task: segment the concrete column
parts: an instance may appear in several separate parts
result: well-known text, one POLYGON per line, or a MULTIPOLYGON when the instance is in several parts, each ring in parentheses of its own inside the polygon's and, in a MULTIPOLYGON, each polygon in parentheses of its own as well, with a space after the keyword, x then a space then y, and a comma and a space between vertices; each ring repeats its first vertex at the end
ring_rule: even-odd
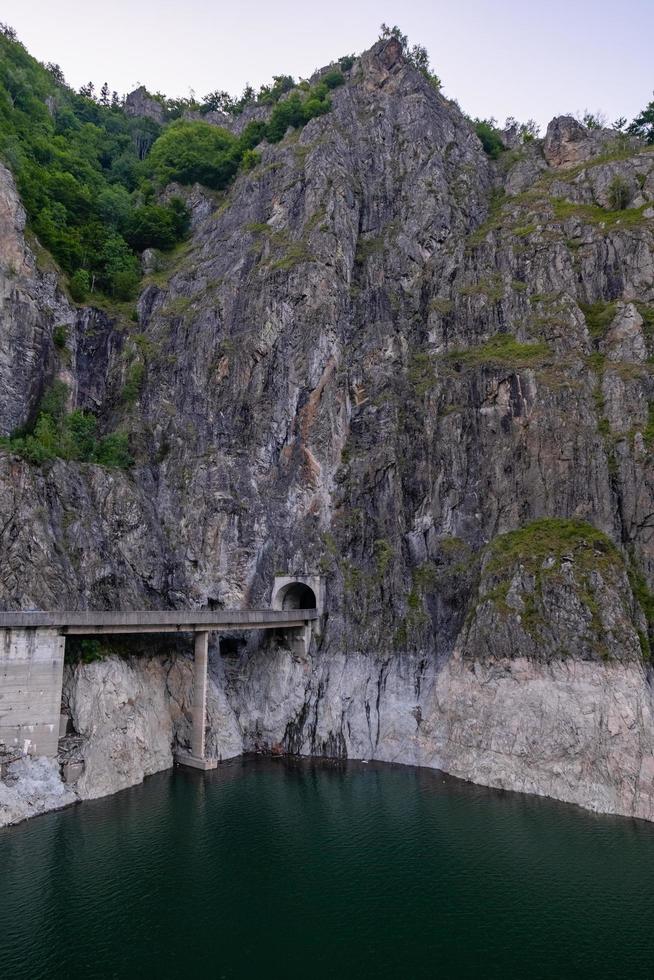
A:
POLYGON ((0 745, 25 755, 56 757, 58 748, 65 640, 56 629, 9 628, 0 630, 0 745))
POLYGON ((181 751, 176 754, 176 759, 179 764, 203 770, 217 768, 217 760, 206 758, 205 736, 208 665, 208 631, 195 632, 194 669, 191 748, 191 753, 181 751))
POLYGON ((202 760, 205 756, 206 697, 207 691, 208 645, 208 631, 195 633, 193 714, 192 727, 192 754, 202 760))

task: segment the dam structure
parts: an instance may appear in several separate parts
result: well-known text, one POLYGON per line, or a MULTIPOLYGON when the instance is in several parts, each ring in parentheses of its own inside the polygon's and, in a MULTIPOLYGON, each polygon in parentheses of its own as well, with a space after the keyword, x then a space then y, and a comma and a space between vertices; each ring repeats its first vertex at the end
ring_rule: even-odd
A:
POLYGON ((0 612, 0 751, 14 755, 56 757, 58 750, 66 636, 98 636, 118 634, 194 633, 194 668, 191 751, 177 753, 176 760, 181 764, 204 770, 217 767, 217 760, 207 757, 205 745, 209 634, 259 630, 282 630, 286 641, 297 653, 306 653, 314 633, 318 633, 324 606, 324 589, 317 576, 298 579, 281 575, 274 581, 271 608, 116 611, 22 611, 0 612))

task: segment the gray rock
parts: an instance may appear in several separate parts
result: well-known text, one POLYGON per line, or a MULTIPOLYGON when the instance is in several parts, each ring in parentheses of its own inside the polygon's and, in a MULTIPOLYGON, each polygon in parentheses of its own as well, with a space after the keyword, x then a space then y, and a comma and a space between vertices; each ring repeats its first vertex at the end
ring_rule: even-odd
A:
POLYGON ((165 118, 165 110, 163 105, 149 94, 146 88, 142 85, 127 95, 124 104, 124 111, 127 116, 135 117, 148 118, 160 124, 164 122, 165 118))
POLYGON ((61 808, 75 802, 77 798, 74 793, 67 789, 61 779, 57 762, 53 759, 39 758, 25 758, 10 765, 4 779, 0 779, 0 827, 18 822, 48 811, 61 808))

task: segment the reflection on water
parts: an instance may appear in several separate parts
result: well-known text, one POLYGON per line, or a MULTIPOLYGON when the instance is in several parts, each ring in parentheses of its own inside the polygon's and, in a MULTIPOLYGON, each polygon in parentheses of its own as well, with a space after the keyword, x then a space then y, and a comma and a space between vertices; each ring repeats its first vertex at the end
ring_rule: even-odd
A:
POLYGON ((379 978, 437 977, 654 978, 652 907, 654 872, 654 825, 598 816, 551 801, 477 788, 429 770, 369 764, 247 759, 225 764, 209 775, 182 769, 152 777, 142 786, 0 831, 0 976, 5 980, 70 977, 379 978))

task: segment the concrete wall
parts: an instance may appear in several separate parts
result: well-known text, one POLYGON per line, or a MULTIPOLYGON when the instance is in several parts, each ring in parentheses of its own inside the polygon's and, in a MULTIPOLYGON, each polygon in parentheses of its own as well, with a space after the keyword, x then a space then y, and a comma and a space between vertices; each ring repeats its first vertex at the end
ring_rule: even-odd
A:
POLYGON ((36 756, 57 756, 65 638, 54 629, 15 629, 0 630, 0 748, 19 749, 25 754, 36 756))

